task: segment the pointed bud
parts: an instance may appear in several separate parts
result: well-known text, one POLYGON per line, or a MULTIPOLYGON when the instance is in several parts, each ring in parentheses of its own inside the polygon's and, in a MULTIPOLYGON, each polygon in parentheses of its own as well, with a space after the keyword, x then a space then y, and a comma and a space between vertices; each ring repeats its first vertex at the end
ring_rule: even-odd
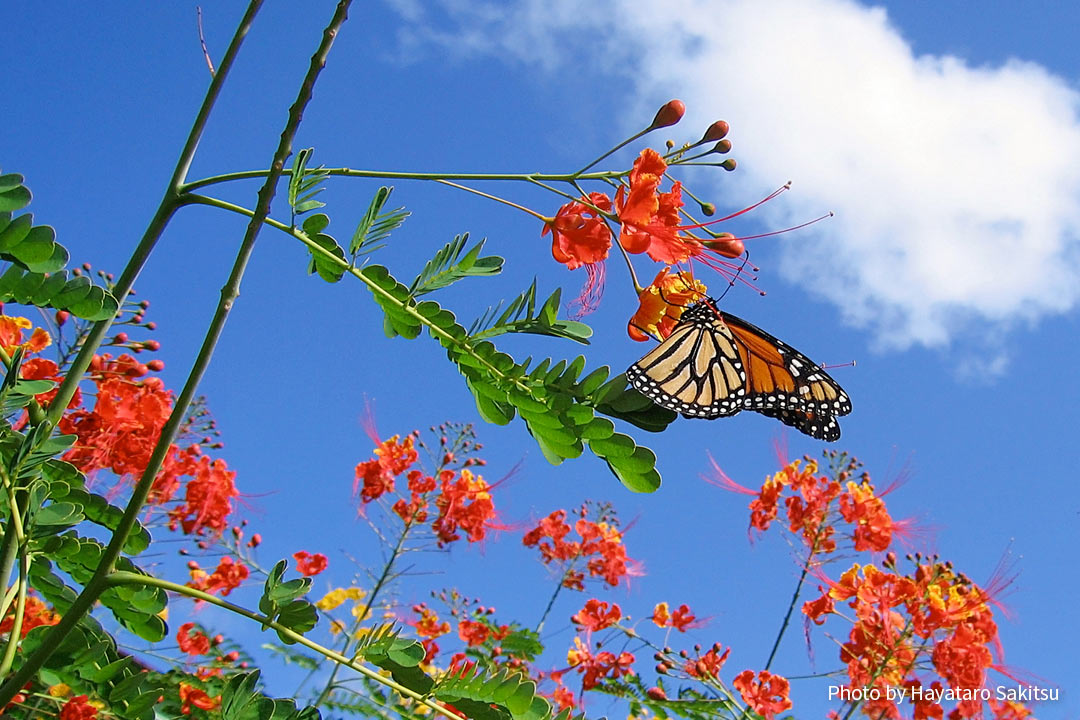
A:
POLYGON ((668 699, 664 690, 658 686, 653 687, 648 689, 646 693, 650 699, 658 701, 664 701, 668 699))
POLYGON ((733 236, 728 233, 723 233, 721 238, 713 240, 702 241, 702 244, 709 249, 725 257, 734 259, 742 256, 745 252, 745 246, 742 240, 733 236))
POLYGON ((726 121, 718 120, 711 124, 704 134, 700 142, 708 142, 720 140, 726 137, 729 131, 729 125, 726 121))
POLYGON ((651 130, 659 128, 671 126, 679 122, 685 113, 685 105, 681 100, 673 99, 662 106, 658 111, 648 129, 651 130))

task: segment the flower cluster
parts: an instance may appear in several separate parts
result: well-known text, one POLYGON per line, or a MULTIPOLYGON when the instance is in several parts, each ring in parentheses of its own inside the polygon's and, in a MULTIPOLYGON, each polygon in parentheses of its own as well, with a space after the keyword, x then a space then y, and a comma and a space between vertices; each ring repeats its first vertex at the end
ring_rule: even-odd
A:
POLYGON ((217 568, 209 574, 202 570, 196 561, 189 561, 188 566, 192 580, 186 585, 210 594, 218 592, 223 596, 227 596, 247 579, 250 571, 247 566, 229 556, 221 557, 217 568))
POLYGON ((610 677, 616 679, 624 675, 631 675, 635 673, 632 667, 635 660, 634 655, 625 651, 618 654, 605 650, 593 653, 586 644, 582 642, 580 637, 574 637, 574 647, 567 652, 567 660, 570 667, 583 676, 582 683, 582 690, 588 690, 596 687, 604 677, 610 677))
POLYGON ((603 579, 609 586, 616 586, 622 580, 632 575, 641 575, 640 564, 629 558, 613 512, 609 506, 601 507, 599 522, 588 521, 589 506, 584 506, 578 511, 579 517, 573 528, 581 540, 565 540, 572 529, 566 521, 567 514, 565 510, 554 511, 523 537, 524 546, 539 548, 543 564, 558 563, 562 571, 562 585, 570 589, 583 590, 586 571, 589 576, 603 579), (580 559, 586 559, 585 571, 576 569, 580 559))
POLYGON ((488 530, 495 528, 496 513, 491 492, 493 488, 482 476, 473 472, 469 466, 482 465, 484 461, 471 457, 461 460, 461 456, 479 447, 470 440, 471 430, 466 426, 452 448, 447 448, 445 435, 440 442, 444 447, 438 468, 433 476, 414 466, 420 457, 417 448, 419 431, 402 438, 398 435, 379 443, 374 452, 376 457, 358 464, 355 471, 354 494, 360 496, 361 508, 386 495, 397 496, 390 509, 407 525, 429 522, 439 545, 445 546, 465 536, 470 543, 484 540, 488 530), (407 495, 398 493, 397 480, 405 474, 407 495))
MULTIPOLYGON (((34 627, 56 625, 62 617, 55 612, 44 602, 33 594, 28 594, 25 601, 24 610, 20 632, 20 636, 25 637, 34 627)), ((0 634, 10 633, 14 627, 15 616, 14 604, 7 614, 0 623, 0 634)))
MULTIPOLYGON (((674 181, 664 190, 670 164, 692 159, 685 156, 689 150, 706 143, 716 143, 712 148, 694 157, 730 151, 731 143, 724 138, 728 131, 727 123, 717 120, 698 141, 664 155, 649 147, 640 152, 629 171, 623 174, 613 197, 601 192, 591 192, 563 204, 552 218, 545 218, 542 235, 551 234, 553 258, 571 270, 584 267, 589 277, 577 301, 584 313, 595 308, 602 290, 605 263, 616 236, 620 250, 627 255, 645 255, 668 268, 697 259, 730 279, 737 276, 740 268, 724 258, 738 258, 746 252, 743 241, 728 233, 715 233, 708 229, 709 223, 684 222, 683 183, 674 181), (709 237, 694 235, 695 230, 703 230, 709 237)), ((686 111, 682 101, 672 100, 661 108, 648 130, 675 124, 686 111)), ((642 302, 654 303, 660 285, 654 284, 642 292, 642 302)), ((704 286, 692 282, 687 287, 692 291, 704 292, 704 286)), ((702 212, 710 215, 715 211, 711 204, 701 204, 702 212)), ((729 159, 719 164, 726 169, 734 170, 735 162, 729 159)), ((641 331, 631 329, 631 336, 641 340, 641 331)), ((643 328, 645 324, 632 321, 631 328, 643 328)), ((650 313, 644 307, 637 315, 650 313)))
MULTIPOLYGON (((881 698, 864 704, 864 712, 872 716, 896 717, 895 703, 885 697, 885 687, 941 687, 941 682, 928 680, 919 669, 929 664, 948 688, 974 690, 986 687, 988 670, 995 669, 994 653, 999 652, 997 627, 993 617, 991 594, 936 559, 914 555, 914 571, 903 575, 897 570, 896 559, 890 554, 884 570, 874 565, 854 565, 822 591, 822 596, 802 606, 807 618, 821 625, 829 615, 838 615, 835 603, 846 603, 855 613, 848 639, 841 647, 840 659, 846 665, 851 687, 881 687, 881 698)), ((951 717, 965 718, 982 716, 982 699, 973 698, 959 701, 951 717)), ((941 703, 926 701, 921 708, 926 717, 942 717, 941 703)))
POLYGON ((857 461, 843 457, 841 463, 844 467, 832 477, 819 473, 818 464, 812 460, 794 460, 767 479, 758 491, 750 490, 734 482, 713 462, 718 484, 730 490, 755 496, 749 505, 751 527, 761 532, 768 530, 783 506, 790 532, 799 536, 812 554, 829 554, 837 549, 836 528, 844 523, 850 526, 850 539, 854 550, 882 552, 890 546, 893 536, 908 529, 907 521, 893 521, 882 498, 877 494, 868 474, 863 473, 858 482, 850 479, 858 467, 857 461))

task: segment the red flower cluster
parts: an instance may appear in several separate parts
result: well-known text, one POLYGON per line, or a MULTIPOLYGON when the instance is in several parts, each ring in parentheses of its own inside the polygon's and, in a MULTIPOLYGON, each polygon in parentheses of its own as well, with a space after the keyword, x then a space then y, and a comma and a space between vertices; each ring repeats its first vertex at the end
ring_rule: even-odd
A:
POLYGON ((180 626, 177 635, 177 640, 179 645, 179 649, 186 654, 195 656, 209 654, 211 647, 210 639, 206 635, 200 631, 195 629, 195 623, 189 622, 180 626))
MULTIPOLYGON (((25 602, 24 611, 20 633, 20 637, 25 637, 32 629, 43 625, 50 626, 59 623, 61 616, 50 609, 48 605, 34 595, 28 595, 25 602)), ((15 614, 14 604, 0 624, 0 634, 6 634, 11 632, 14 626, 15 614)))
MULTIPOLYGON (((488 529, 495 527, 496 514, 488 482, 465 466, 457 471, 444 467, 456 461, 452 453, 446 453, 443 459, 443 468, 436 473, 438 478, 426 475, 420 469, 410 469, 419 457, 414 445, 417 433, 413 433, 400 442, 397 435, 382 443, 375 450, 376 458, 357 464, 354 495, 358 490, 362 503, 366 504, 387 494, 397 492, 396 481, 399 475, 406 473, 409 500, 399 497, 391 508, 406 524, 426 522, 431 514, 437 514, 431 525, 441 547, 461 538, 463 532, 470 543, 484 540, 488 529)), ((474 465, 483 462, 470 459, 474 465)))
POLYGON ((510 627, 506 625, 494 626, 490 623, 483 620, 476 620, 462 619, 458 626, 458 637, 470 647, 480 646, 489 640, 499 642, 506 638, 510 631, 510 627))
POLYGON ((441 620, 436 612, 423 603, 412 606, 412 611, 420 616, 415 620, 406 623, 415 627, 417 635, 423 638, 422 643, 426 652, 424 663, 431 663, 439 651, 439 646, 434 640, 448 633, 452 630, 449 623, 441 620))
POLYGON ((232 557, 227 556, 220 559, 218 566, 213 573, 209 574, 202 570, 195 561, 188 562, 192 580, 187 586, 212 594, 219 591, 222 596, 227 596, 243 582, 250 575, 247 567, 241 563, 237 563, 232 557))
MULTIPOLYGON (((864 712, 872 716, 897 716, 896 706, 885 698, 884 686, 897 687, 931 685, 915 674, 930 659, 937 674, 949 688, 975 690, 986 687, 987 670, 995 666, 993 649, 998 649, 998 637, 989 594, 944 564, 933 561, 918 564, 913 573, 906 575, 881 570, 874 565, 852 566, 816 600, 805 604, 802 612, 819 625, 827 614, 835 614, 834 602, 847 602, 856 614, 848 640, 841 648, 840 659, 847 665, 851 687, 882 687, 881 699, 864 704, 864 712)), ((966 718, 982 715, 982 703, 978 700, 960 700, 950 717, 966 718)), ((942 717, 943 711, 939 703, 924 703, 924 717, 942 717)))
POLYGON ((617 624, 622 617, 621 608, 613 602, 609 608, 607 602, 593 598, 588 600, 583 609, 570 618, 578 627, 578 631, 585 631, 587 635, 617 624))
POLYGON ((791 708, 792 704, 788 696, 790 689, 788 680, 782 677, 763 670, 758 673, 756 680, 752 670, 745 670, 737 676, 733 681, 734 688, 739 691, 744 700, 755 712, 768 720, 774 717, 778 713, 791 708))
POLYGON ((689 628, 703 627, 706 622, 697 619, 686 604, 682 604, 672 613, 667 602, 661 602, 655 606, 653 614, 651 618, 658 627, 671 627, 676 629, 680 632, 684 632, 689 628))
POLYGON ((97 716, 97 708, 89 703, 89 699, 87 695, 78 695, 67 700, 61 709, 59 715, 59 720, 94 720, 97 716))
POLYGON ((616 679, 624 675, 633 675, 634 671, 632 667, 635 658, 630 652, 622 652, 617 656, 609 651, 602 651, 593 655, 579 637, 574 637, 575 646, 568 651, 567 658, 569 665, 579 673, 583 675, 582 690, 589 690, 596 686, 602 678, 609 677, 616 679))
POLYGON ((587 570, 590 576, 603 578, 609 585, 614 586, 627 576, 640 574, 637 563, 627 556, 621 533, 614 525, 604 521, 596 523, 586 519, 584 509, 574 527, 581 541, 567 541, 563 539, 570 533, 570 527, 565 520, 568 513, 564 510, 557 510, 541 521, 538 526, 524 535, 523 544, 529 547, 539 547, 542 563, 549 564, 556 560, 564 566, 563 585, 569 589, 583 590, 585 574, 573 568, 579 558, 587 558, 587 570))
POLYGON ((181 702, 181 712, 186 715, 190 714, 193 707, 208 711, 216 709, 220 703, 220 696, 210 698, 205 691, 186 683, 181 682, 179 685, 179 695, 181 702))
POLYGON ((719 673, 731 653, 731 647, 721 651, 722 646, 716 642, 706 653, 695 658, 688 659, 684 666, 684 670, 689 676, 703 680, 719 678, 719 673))
POLYGON ((297 569, 303 576, 311 576, 316 575, 324 571, 328 565, 328 559, 325 555, 318 553, 312 555, 304 551, 298 551, 292 555, 297 562, 297 569))
POLYGON ((764 533, 777 518, 782 498, 790 532, 801 535, 804 544, 814 553, 833 553, 837 547, 835 535, 837 525, 844 521, 853 527, 850 535, 855 551, 882 551, 888 549, 894 535, 905 526, 892 520, 882 499, 876 495, 868 474, 864 473, 858 482, 847 480, 858 463, 853 460, 834 479, 818 474, 817 462, 795 460, 767 479, 758 492, 742 487, 726 476, 714 462, 713 467, 719 478, 718 484, 731 490, 756 496, 749 506, 751 527, 764 533), (840 484, 847 479, 846 487, 840 484))

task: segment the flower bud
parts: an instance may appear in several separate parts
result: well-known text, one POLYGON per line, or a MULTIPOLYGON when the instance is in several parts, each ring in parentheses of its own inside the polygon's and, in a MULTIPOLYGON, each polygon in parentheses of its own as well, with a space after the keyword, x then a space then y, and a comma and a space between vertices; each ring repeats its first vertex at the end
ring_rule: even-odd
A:
POLYGON ((658 701, 664 701, 668 699, 663 689, 658 686, 653 687, 648 689, 646 694, 650 699, 658 701))
POLYGON ((704 215, 710 217, 715 214, 716 208, 714 204, 709 202, 701 203, 701 210, 704 215))
POLYGON ((737 163, 733 158, 730 158, 721 163, 721 167, 728 171, 732 171, 736 169, 737 163))
POLYGON ((722 237, 712 240, 702 241, 702 244, 709 249, 727 258, 737 258, 742 256, 745 252, 745 246, 742 240, 727 233, 724 233, 730 237, 722 237))
POLYGON ((70 315, 69 311, 62 310, 58 310, 55 314, 55 321, 58 327, 64 325, 68 319, 70 315))
POLYGON ((253 548, 258 546, 262 542, 261 534, 257 533, 253 534, 248 543, 249 546, 253 548))
POLYGON ((668 665, 663 662, 656 664, 655 671, 659 674, 666 674, 668 671, 668 665))
POLYGON ((225 638, 222 634, 218 634, 213 637, 211 641, 214 646, 219 645, 223 642, 225 638))
POLYGON ((681 100, 673 99, 668 102, 661 107, 656 114, 649 128, 650 130, 670 126, 679 122, 685 113, 685 105, 681 100))
POLYGON ((113 339, 113 344, 124 344, 128 342, 129 338, 128 334, 124 332, 120 332, 115 335, 113 339))
POLYGON ((704 134, 700 142, 708 142, 725 138, 729 131, 729 125, 726 121, 718 120, 711 124, 704 134))
POLYGON ((719 154, 724 154, 729 153, 732 147, 732 144, 730 140, 725 139, 716 143, 711 152, 719 154))
POLYGON ((149 370, 157 372, 163 370, 164 366, 163 361, 159 359, 155 359, 147 363, 146 367, 149 370))

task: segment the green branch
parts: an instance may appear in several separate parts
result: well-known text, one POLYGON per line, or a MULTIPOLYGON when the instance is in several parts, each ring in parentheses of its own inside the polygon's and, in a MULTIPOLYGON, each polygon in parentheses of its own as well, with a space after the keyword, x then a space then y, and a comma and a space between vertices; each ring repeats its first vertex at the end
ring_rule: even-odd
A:
POLYGON ((143 585, 157 587, 220 607, 257 622, 324 656, 338 664, 346 666, 379 683, 384 685, 409 698, 452 720, 462 720, 459 716, 446 709, 422 695, 345 656, 315 642, 270 618, 197 589, 150 576, 116 570, 108 576, 107 583, 112 586, 123 585, 143 585))

